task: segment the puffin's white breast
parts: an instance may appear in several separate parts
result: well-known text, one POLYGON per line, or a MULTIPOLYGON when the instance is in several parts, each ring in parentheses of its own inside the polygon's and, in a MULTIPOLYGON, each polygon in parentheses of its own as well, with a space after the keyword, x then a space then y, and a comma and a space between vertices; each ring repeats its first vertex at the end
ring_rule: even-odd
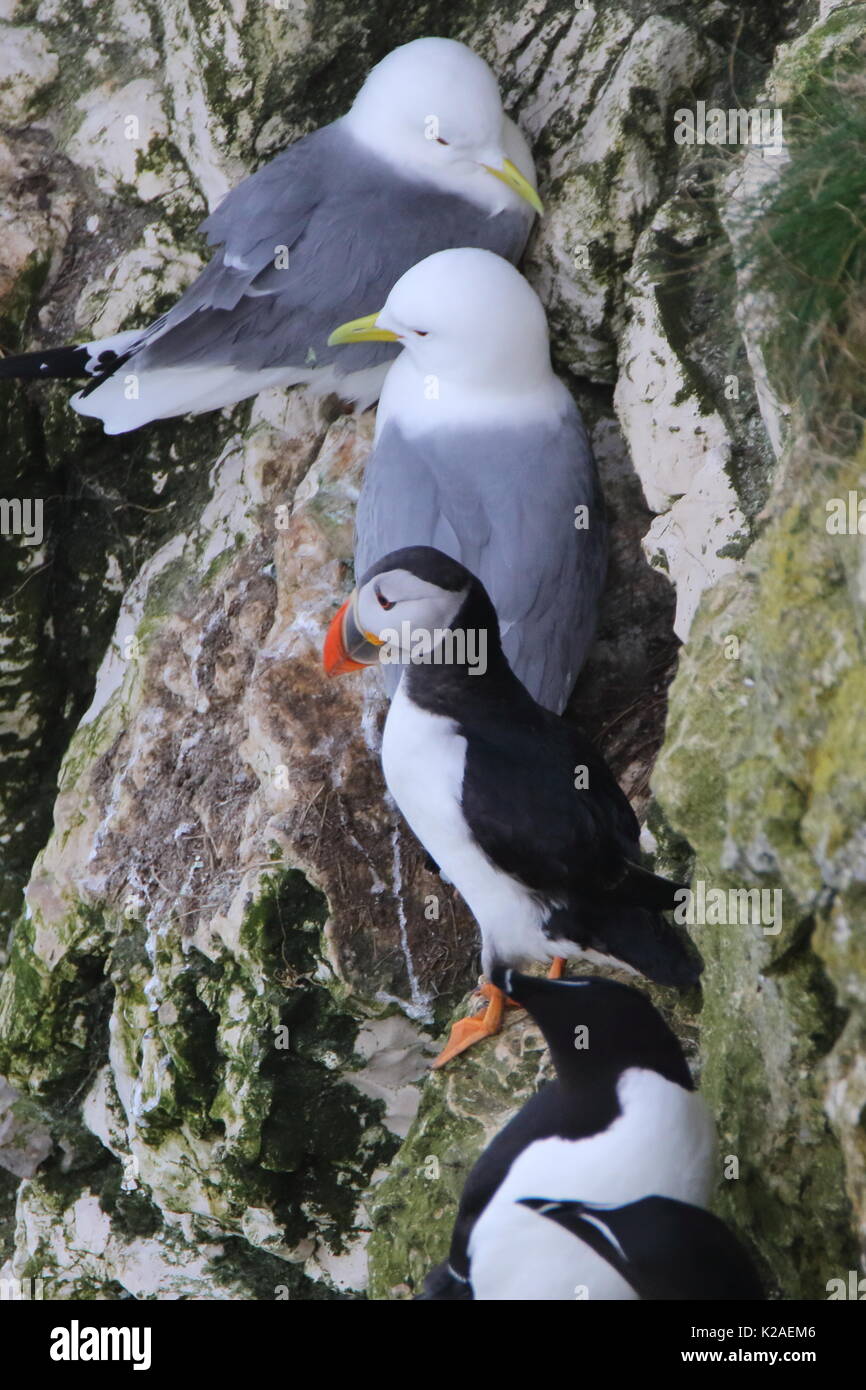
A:
POLYGON ((403 679, 390 706, 383 737, 382 764, 388 788, 412 830, 464 898, 480 925, 485 947, 485 970, 489 969, 488 957, 492 954, 508 964, 526 958, 545 960, 556 953, 541 928, 548 911, 525 887, 507 873, 497 868, 477 845, 466 822, 461 803, 467 744, 453 719, 428 712, 415 705, 406 694, 403 679))

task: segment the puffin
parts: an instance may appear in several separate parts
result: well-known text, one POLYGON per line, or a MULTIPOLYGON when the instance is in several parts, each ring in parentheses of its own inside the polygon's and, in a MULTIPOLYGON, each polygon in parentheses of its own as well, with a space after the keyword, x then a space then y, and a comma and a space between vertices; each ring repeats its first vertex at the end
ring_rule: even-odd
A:
POLYGON ((222 409, 267 388, 306 383, 316 395, 335 392, 361 410, 376 400, 396 348, 380 341, 337 351, 327 341, 338 320, 383 300, 399 277, 415 263, 443 247, 483 247, 515 262, 521 257, 535 214, 542 212, 530 150, 517 125, 504 114, 496 78, 483 59, 460 41, 428 36, 397 47, 371 70, 347 114, 301 138, 231 190, 200 226, 214 252, 211 260, 169 311, 150 324, 80 344, 32 352, 0 359, 0 378, 83 379, 87 384, 70 399, 75 412, 101 420, 106 435, 129 432, 153 420, 222 409))
POLYGON ((697 983, 703 965, 694 945, 661 915, 677 904, 681 886, 641 866, 638 820, 602 756, 579 729, 537 703, 514 674, 502 650, 496 611, 483 585, 466 567, 433 547, 417 546, 394 551, 371 566, 332 619, 324 642, 323 665, 331 677, 379 663, 399 665, 402 674, 384 724, 381 758, 386 785, 414 835, 465 900, 480 927, 485 1012, 456 1022, 434 1068, 501 1029, 506 998, 492 980, 497 967, 519 965, 528 960, 549 962, 552 976, 561 976, 567 958, 577 957, 625 968, 658 984, 686 989, 697 983))
POLYGON ((766 1299, 762 1282, 748 1253, 729 1227, 712 1212, 674 1198, 652 1195, 616 1207, 580 1201, 551 1201, 545 1198, 520 1198, 520 1204, 559 1224, 619 1273, 640 1300, 648 1301, 760 1301, 766 1299))
MULTIPOLYGON (((624 1210, 647 1199, 664 1199, 697 1210, 705 1207, 712 1189, 717 1163, 716 1129, 708 1107, 697 1092, 679 1040, 646 995, 631 986, 598 976, 554 981, 498 966, 494 978, 509 998, 522 1005, 542 1031, 555 1071, 555 1079, 544 1084, 493 1139, 470 1170, 461 1196, 447 1260, 427 1275, 422 1300, 634 1300, 650 1296, 642 1262, 652 1262, 652 1227, 643 1226, 639 1275, 635 1275, 627 1256, 610 1257, 616 1240, 591 1221, 604 1225, 612 1208, 624 1210), (555 1215, 561 1206, 575 1212, 581 1203, 595 1236, 575 1232, 555 1215)), ((671 1231, 662 1234, 654 1252, 659 1262, 668 1257, 671 1231)))
MULTIPOLYGON (((431 545, 463 563, 481 580, 496 607, 504 652, 517 676, 540 704, 561 714, 593 640, 606 573, 608 540, 600 480, 580 411, 551 364, 547 317, 535 291, 511 263, 485 249, 459 248, 436 252, 403 274, 377 313, 339 327, 329 338, 333 345, 383 340, 398 343, 403 350, 388 372, 378 406, 373 451, 367 461, 356 512, 355 572, 362 575, 381 555, 412 545, 431 545)), ((400 668, 388 666, 381 669, 389 697, 395 692, 400 668)))

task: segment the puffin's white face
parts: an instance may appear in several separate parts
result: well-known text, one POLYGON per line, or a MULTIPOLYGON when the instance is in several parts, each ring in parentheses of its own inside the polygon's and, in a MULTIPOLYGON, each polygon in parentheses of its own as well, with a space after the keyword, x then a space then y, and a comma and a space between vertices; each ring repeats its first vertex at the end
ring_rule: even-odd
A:
POLYGON ((442 38, 423 38, 399 47, 373 68, 343 122, 351 133, 399 169, 432 178, 435 183, 463 192, 488 206, 491 212, 520 205, 521 198, 541 212, 541 205, 533 186, 507 157, 505 119, 496 80, 486 63, 462 43, 442 38))
POLYGON ((377 575, 352 594, 333 619, 325 641, 324 664, 329 674, 334 675, 381 662, 399 664, 428 659, 442 644, 445 633, 453 627, 467 594, 468 585, 459 591, 445 589, 421 578, 407 569, 397 568, 377 575))
POLYGON ((408 658, 413 648, 423 635, 429 635, 431 650, 438 644, 437 635, 452 627, 466 596, 466 589, 456 592, 443 589, 404 569, 395 569, 376 576, 358 591, 356 611, 360 629, 391 648, 398 646, 401 657, 408 658))
POLYGON ((525 278, 508 262, 488 250, 461 248, 438 252, 415 265, 398 280, 380 312, 343 325, 330 336, 330 343, 351 343, 369 340, 399 341, 423 375, 444 382, 453 381, 487 391, 510 393, 529 390, 552 375, 546 318, 540 301, 525 278))

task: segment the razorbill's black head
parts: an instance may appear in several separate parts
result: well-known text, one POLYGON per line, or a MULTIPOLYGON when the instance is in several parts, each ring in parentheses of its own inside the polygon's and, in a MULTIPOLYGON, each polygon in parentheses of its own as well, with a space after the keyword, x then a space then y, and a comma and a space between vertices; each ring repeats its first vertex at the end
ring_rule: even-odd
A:
POLYGON ((747 1252, 725 1223, 709 1211, 674 1199, 655 1195, 618 1207, 575 1201, 553 1201, 543 1198, 521 1198, 520 1203, 559 1225, 600 1256, 625 1279, 641 1300, 762 1300, 765 1296, 761 1281, 747 1252))
POLYGON ((497 967, 491 981, 511 999, 526 1009, 542 1031, 556 1069, 558 1081, 564 1086, 586 1087, 587 1081, 602 1077, 617 1077, 628 1067, 639 1063, 689 1091, 694 1085, 679 1040, 646 995, 626 985, 597 976, 555 981, 497 967))

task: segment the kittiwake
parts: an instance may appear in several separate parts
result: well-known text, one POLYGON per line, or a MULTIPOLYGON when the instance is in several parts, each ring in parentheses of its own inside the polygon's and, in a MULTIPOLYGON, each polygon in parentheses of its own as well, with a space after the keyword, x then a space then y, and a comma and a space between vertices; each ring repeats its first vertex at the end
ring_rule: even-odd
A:
MULTIPOLYGON (((356 516, 355 569, 359 576, 384 554, 406 546, 431 545, 461 562, 480 579, 492 598, 499 618, 504 651, 517 677, 540 704, 558 713, 564 708, 593 638, 606 569, 607 530, 594 458, 578 407, 551 367, 547 324, 542 304, 526 280, 506 261, 489 251, 463 248, 438 252, 407 272, 396 284, 380 312, 343 325, 331 335, 331 342, 398 341, 405 349, 389 371, 378 408, 374 448, 366 470, 356 516)), ((382 668, 387 691, 392 696, 399 676, 394 668, 382 668)))
POLYGON ((93 378, 70 402, 78 413, 102 419, 106 434, 124 433, 153 420, 219 409, 271 387, 307 382, 318 394, 333 391, 362 408, 376 400, 394 348, 374 342, 337 354, 326 341, 336 321, 382 301, 402 273, 436 249, 467 245, 486 247, 516 261, 522 253, 535 211, 541 211, 529 147, 515 124, 504 115, 497 83, 486 62, 460 42, 428 36, 397 48, 372 69, 347 115, 301 139, 232 190, 201 226, 211 245, 221 248, 171 310, 144 330, 131 330, 82 345, 29 353, 0 361, 0 377, 93 378))

